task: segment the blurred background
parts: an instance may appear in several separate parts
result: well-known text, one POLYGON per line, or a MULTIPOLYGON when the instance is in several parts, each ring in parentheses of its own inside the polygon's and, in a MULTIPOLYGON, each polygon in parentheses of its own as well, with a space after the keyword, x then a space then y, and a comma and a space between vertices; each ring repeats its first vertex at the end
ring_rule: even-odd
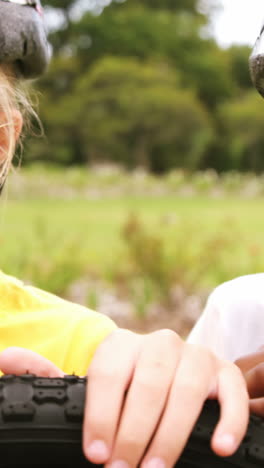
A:
POLYGON ((249 75, 248 60, 264 16, 260 1, 212 0, 129 0, 123 1, 97 0, 48 0, 44 2, 46 21, 54 58, 43 79, 30 84, 33 99, 37 98, 44 135, 33 121, 33 132, 25 139, 21 169, 19 158, 9 180, 1 212, 1 269, 39 287, 107 314, 120 325, 143 331, 169 326, 185 336, 203 309, 206 299, 214 287, 237 276, 263 271, 264 192, 264 102, 253 88, 249 75))

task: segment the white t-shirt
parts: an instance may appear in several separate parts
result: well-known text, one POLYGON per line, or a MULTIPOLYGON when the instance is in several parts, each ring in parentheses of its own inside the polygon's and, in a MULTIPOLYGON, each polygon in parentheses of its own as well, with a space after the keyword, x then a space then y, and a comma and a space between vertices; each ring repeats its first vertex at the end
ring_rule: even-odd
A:
POLYGON ((209 297, 204 311, 188 337, 188 342, 190 343, 203 345, 208 347, 220 357, 229 360, 233 361, 242 356, 257 351, 260 347, 264 345, 264 273, 261 273, 237 278, 231 281, 224 283, 215 289, 209 297))

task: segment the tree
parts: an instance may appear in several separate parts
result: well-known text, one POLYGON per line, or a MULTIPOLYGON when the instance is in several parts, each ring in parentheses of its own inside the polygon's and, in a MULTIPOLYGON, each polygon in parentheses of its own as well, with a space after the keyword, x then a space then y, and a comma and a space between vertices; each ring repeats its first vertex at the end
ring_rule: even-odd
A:
POLYGON ((232 97, 237 92, 237 84, 232 74, 232 65, 228 51, 221 49, 213 40, 190 41, 182 41, 182 45, 181 49, 183 53, 175 58, 174 65, 180 67, 184 80, 184 84, 196 90, 199 97, 206 107, 213 111, 218 104, 232 97))
POLYGON ((191 91, 183 91, 179 88, 174 72, 168 67, 150 64, 143 65, 135 59, 119 59, 111 57, 106 57, 95 64, 91 70, 80 78, 75 91, 75 105, 77 113, 75 118, 77 122, 86 122, 80 128, 83 145, 87 151, 87 158, 91 160, 98 159, 123 161, 128 167, 143 166, 147 168, 162 171, 170 167, 188 166, 193 169, 198 166, 205 150, 212 137, 212 129, 208 115, 191 91), (164 158, 157 162, 157 154, 164 158))
POLYGON ((202 38, 200 34, 201 24, 205 23, 195 8, 196 2, 192 2, 191 14, 186 14, 188 10, 188 4, 166 2, 160 10, 151 3, 147 1, 141 2, 129 2, 113 5, 106 9, 102 15, 96 17, 87 12, 79 21, 71 23, 66 30, 64 29, 51 36, 57 53, 70 53, 79 57, 83 73, 95 62, 107 54, 122 57, 132 57, 144 60, 152 58, 164 62, 168 61, 182 76, 182 87, 190 87, 195 89, 201 99, 209 108, 214 109, 219 102, 230 97, 234 91, 234 84, 229 53, 219 48, 214 40, 202 38))
POLYGON ((260 96, 254 91, 250 91, 236 99, 227 103, 220 107, 219 112, 219 117, 221 121, 223 130, 229 150, 230 160, 230 168, 234 168, 238 170, 260 172, 264 171, 264 160, 263 156, 264 140, 264 121, 263 102, 260 96))
POLYGON ((242 46, 234 45, 228 49, 228 53, 231 67, 231 71, 233 80, 238 86, 242 90, 247 90, 252 88, 252 82, 250 77, 249 66, 249 57, 251 53, 251 48, 247 46, 242 46))
POLYGON ((63 5, 61 1, 62 0, 43 0, 43 5, 46 6, 60 9, 69 10, 76 2, 76 0, 63 0, 63 5))
MULTIPOLYGON (((201 27, 207 23, 209 11, 215 2, 204 0, 202 9, 200 0, 128 0, 121 3, 116 0, 97 17, 86 11, 78 20, 73 20, 72 12, 78 0, 51 0, 44 3, 50 7, 63 12, 65 16, 64 26, 49 36, 54 48, 54 56, 48 73, 37 84, 41 97, 41 115, 49 141, 54 150, 50 157, 64 164, 83 163, 97 159, 113 159, 123 162, 130 167, 139 163, 159 172, 178 165, 201 168, 214 167, 220 170, 228 168, 229 141, 217 109, 234 97, 241 97, 250 87, 248 68, 248 47, 233 47, 223 51, 214 40, 201 35, 201 27), (104 76, 105 89, 98 88, 98 82, 102 82, 104 76), (79 122, 90 122, 84 131, 79 122), (177 138, 174 122, 179 126, 177 138)), ((47 159, 46 141, 36 140, 28 153, 28 159, 47 159)))
MULTIPOLYGON (((175 3, 175 0, 134 0, 132 4, 138 4, 151 8, 161 10, 163 9, 175 11, 186 11, 190 12, 194 14, 198 14, 198 6, 200 2, 197 0, 177 0, 175 3)), ((61 0, 43 0, 44 6, 47 6, 60 9, 64 9, 68 10, 78 3, 78 0, 65 0, 62 4, 61 0)), ((124 1, 122 0, 112 0, 113 5, 121 3, 125 9, 129 4, 129 0, 124 1)), ((91 7, 88 1, 86 8, 88 11, 91 7)), ((210 6, 213 3, 209 1, 210 6)), ((98 4, 102 4, 102 2, 98 2, 98 4)), ((104 2, 107 4, 109 2, 104 2)))

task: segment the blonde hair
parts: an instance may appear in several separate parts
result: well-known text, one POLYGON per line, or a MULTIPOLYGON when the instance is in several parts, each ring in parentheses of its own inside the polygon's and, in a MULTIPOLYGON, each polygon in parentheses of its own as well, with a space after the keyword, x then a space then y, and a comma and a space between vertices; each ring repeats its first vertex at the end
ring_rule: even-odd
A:
POLYGON ((18 141, 16 137, 16 123, 14 117, 14 110, 18 110, 21 112, 23 119, 23 127, 27 128, 31 119, 31 116, 37 117, 36 113, 33 109, 31 101, 29 97, 29 93, 25 85, 17 79, 11 66, 1 65, 0 68, 0 110, 4 115, 3 123, 0 123, 0 128, 5 127, 5 131, 7 132, 8 142, 9 142, 8 147, 0 161, 0 189, 4 184, 7 176, 12 165, 13 158, 18 145, 22 150, 22 141, 23 133, 20 137, 18 141))

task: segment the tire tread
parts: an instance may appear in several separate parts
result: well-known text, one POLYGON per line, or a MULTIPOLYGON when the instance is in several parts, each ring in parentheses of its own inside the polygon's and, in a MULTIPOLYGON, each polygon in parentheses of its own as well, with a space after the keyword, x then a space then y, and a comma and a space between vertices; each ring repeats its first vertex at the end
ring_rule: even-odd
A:
MULTIPOLYGON (((30 374, 26 374, 21 376, 7 375, 0 378, 0 442, 1 466, 11 467, 20 465, 36 466, 70 466, 92 468, 97 466, 87 461, 82 454, 82 430, 85 396, 87 379, 72 375, 68 375, 62 378, 41 378, 30 374)), ((246 436, 237 451, 232 457, 224 458, 217 457, 210 448, 210 441, 215 426, 219 418, 219 404, 214 401, 207 401, 196 424, 183 453, 177 464, 177 468, 259 468, 264 466, 264 420, 255 416, 251 416, 246 436)))

